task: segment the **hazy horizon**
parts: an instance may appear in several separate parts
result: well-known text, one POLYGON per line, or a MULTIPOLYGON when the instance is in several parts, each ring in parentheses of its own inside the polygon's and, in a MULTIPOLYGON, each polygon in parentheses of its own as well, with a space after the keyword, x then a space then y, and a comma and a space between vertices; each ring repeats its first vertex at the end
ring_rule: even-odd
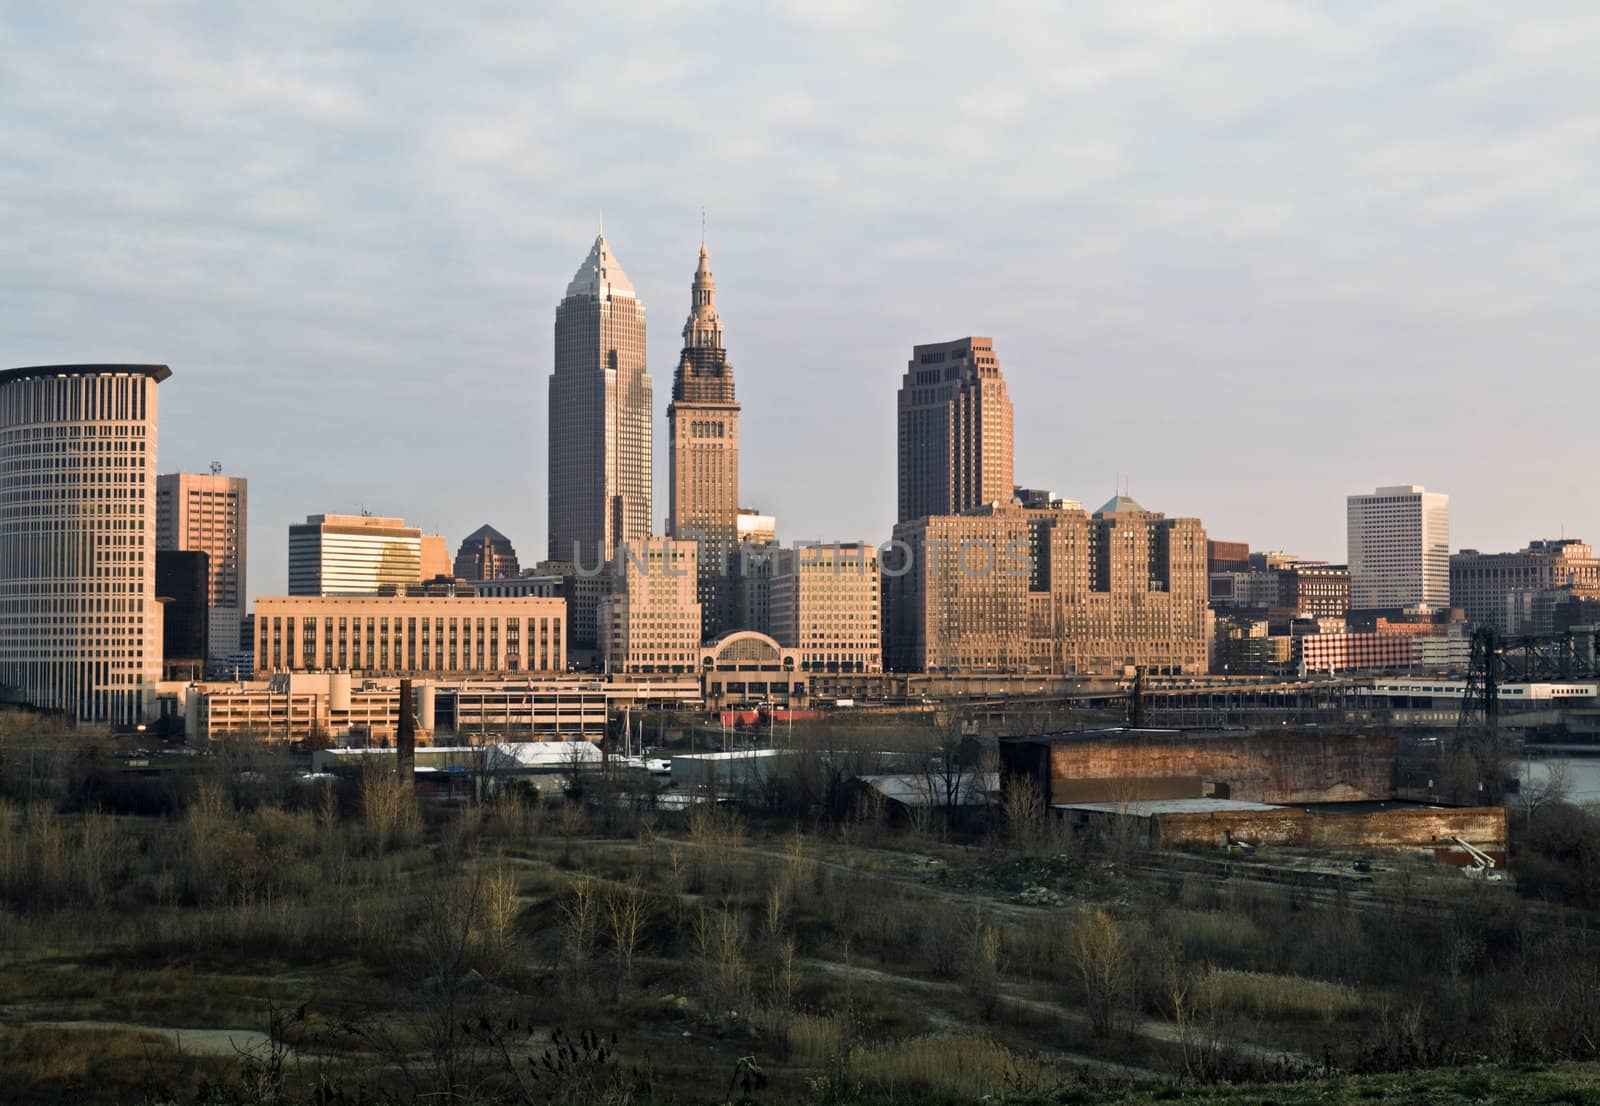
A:
POLYGON ((399 515, 456 545, 485 521, 510 537, 525 567, 544 557, 546 401, 555 308, 603 218, 607 238, 647 308, 656 418, 654 518, 666 516, 666 406, 706 209, 707 243, 742 411, 741 502, 777 516, 780 539, 887 540, 895 518, 895 396, 912 344, 990 335, 1015 408, 1016 481, 1099 506, 1122 481, 1146 508, 1201 519, 1211 537, 1343 561, 1346 495, 1409 482, 1451 494, 1451 546, 1496 551, 1563 534, 1600 542, 1600 502, 1589 473, 1600 379, 1592 365, 1598 117, 1600 10, 1576 4, 1465 11, 1432 4, 1262 4, 1089 4, 1057 18, 1025 3, 950 14, 915 5, 578 5, 553 8, 279 4, 271 10, 21 5, 0 18, 0 210, 7 219, 0 367, 91 361, 162 361, 159 471, 223 469, 251 480, 250 594, 283 593, 288 524, 323 511, 399 515))

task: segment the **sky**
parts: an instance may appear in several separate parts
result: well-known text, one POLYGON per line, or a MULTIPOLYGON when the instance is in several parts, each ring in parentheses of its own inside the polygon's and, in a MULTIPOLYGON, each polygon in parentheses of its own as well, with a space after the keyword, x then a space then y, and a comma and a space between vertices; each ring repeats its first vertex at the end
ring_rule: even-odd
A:
POLYGON ((1346 494, 1407 482, 1451 493, 1452 546, 1501 550, 1560 533, 1600 540, 1596 300, 1600 300, 1600 7, 1590 3, 1464 4, 1435 0, 1043 2, 543 3, 0 2, 0 364, 153 360, 175 370, 162 388, 159 469, 203 472, 211 461, 250 479, 250 593, 283 592, 288 523, 321 511, 400 515, 455 544, 484 521, 506 533, 530 566, 545 550, 546 400, 555 307, 600 225, 647 307, 656 403, 655 518, 666 516, 666 407, 699 246, 701 210, 742 411, 742 502, 777 515, 782 539, 887 539, 895 517, 895 395, 913 343, 991 335, 1014 404, 1017 481, 1098 506, 1122 481, 1148 509, 1201 518, 1212 537, 1342 561, 1346 494))

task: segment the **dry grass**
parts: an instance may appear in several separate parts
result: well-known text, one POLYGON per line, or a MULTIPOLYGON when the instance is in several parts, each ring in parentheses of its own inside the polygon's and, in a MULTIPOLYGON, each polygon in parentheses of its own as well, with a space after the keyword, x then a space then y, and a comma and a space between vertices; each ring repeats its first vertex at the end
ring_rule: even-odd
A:
POLYGON ((856 1049, 849 1056, 849 1074, 870 1090, 892 1097, 923 1095, 974 1098, 989 1096, 1012 1098, 1040 1098, 1062 1088, 1069 1080, 1065 1073, 1048 1063, 1014 1053, 985 1034, 931 1035, 856 1049))
POLYGON ((1236 971, 1218 970, 1207 974, 1200 986, 1209 993, 1202 997, 1221 1011, 1250 1014, 1263 1018, 1332 1021, 1358 1013, 1362 1008, 1362 999, 1357 989, 1346 985, 1300 977, 1236 971))
POLYGON ((1161 914, 1158 929, 1169 937, 1181 943, 1185 952, 1191 956, 1202 954, 1212 958, 1226 958, 1245 955, 1262 947, 1264 940, 1263 932, 1254 920, 1242 913, 1180 909, 1168 909, 1161 914))
POLYGON ((849 1034, 848 1024, 838 1016, 798 1014, 788 1019, 786 1038, 791 1061, 802 1066, 821 1067, 843 1055, 849 1034))
POLYGON ((99 1101, 146 1099, 164 1094, 188 1096, 229 1068, 230 1060, 186 1056, 160 1035, 113 1029, 52 1029, 11 1026, 0 1028, 0 1057, 4 1057, 5 1097, 7 1101, 75 1101, 89 1091, 99 1101))

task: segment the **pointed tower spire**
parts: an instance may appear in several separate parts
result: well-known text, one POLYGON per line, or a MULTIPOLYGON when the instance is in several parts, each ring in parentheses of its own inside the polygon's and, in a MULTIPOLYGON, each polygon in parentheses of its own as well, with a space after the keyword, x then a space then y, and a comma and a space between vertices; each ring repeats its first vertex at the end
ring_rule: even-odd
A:
POLYGON ((706 246, 703 241, 700 247, 698 265, 693 279, 691 309, 683 330, 685 349, 721 350, 723 343, 722 325, 715 304, 716 287, 709 266, 706 246))

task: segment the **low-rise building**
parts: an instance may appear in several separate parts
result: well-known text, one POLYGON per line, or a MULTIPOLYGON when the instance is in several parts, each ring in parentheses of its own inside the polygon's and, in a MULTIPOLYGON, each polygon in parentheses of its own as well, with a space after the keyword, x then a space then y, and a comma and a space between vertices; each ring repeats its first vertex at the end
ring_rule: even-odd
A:
POLYGON ((530 597, 521 599, 399 596, 298 596, 259 598, 255 607, 256 673, 347 670, 369 675, 453 675, 564 671, 566 663, 566 607, 560 600, 530 597))

